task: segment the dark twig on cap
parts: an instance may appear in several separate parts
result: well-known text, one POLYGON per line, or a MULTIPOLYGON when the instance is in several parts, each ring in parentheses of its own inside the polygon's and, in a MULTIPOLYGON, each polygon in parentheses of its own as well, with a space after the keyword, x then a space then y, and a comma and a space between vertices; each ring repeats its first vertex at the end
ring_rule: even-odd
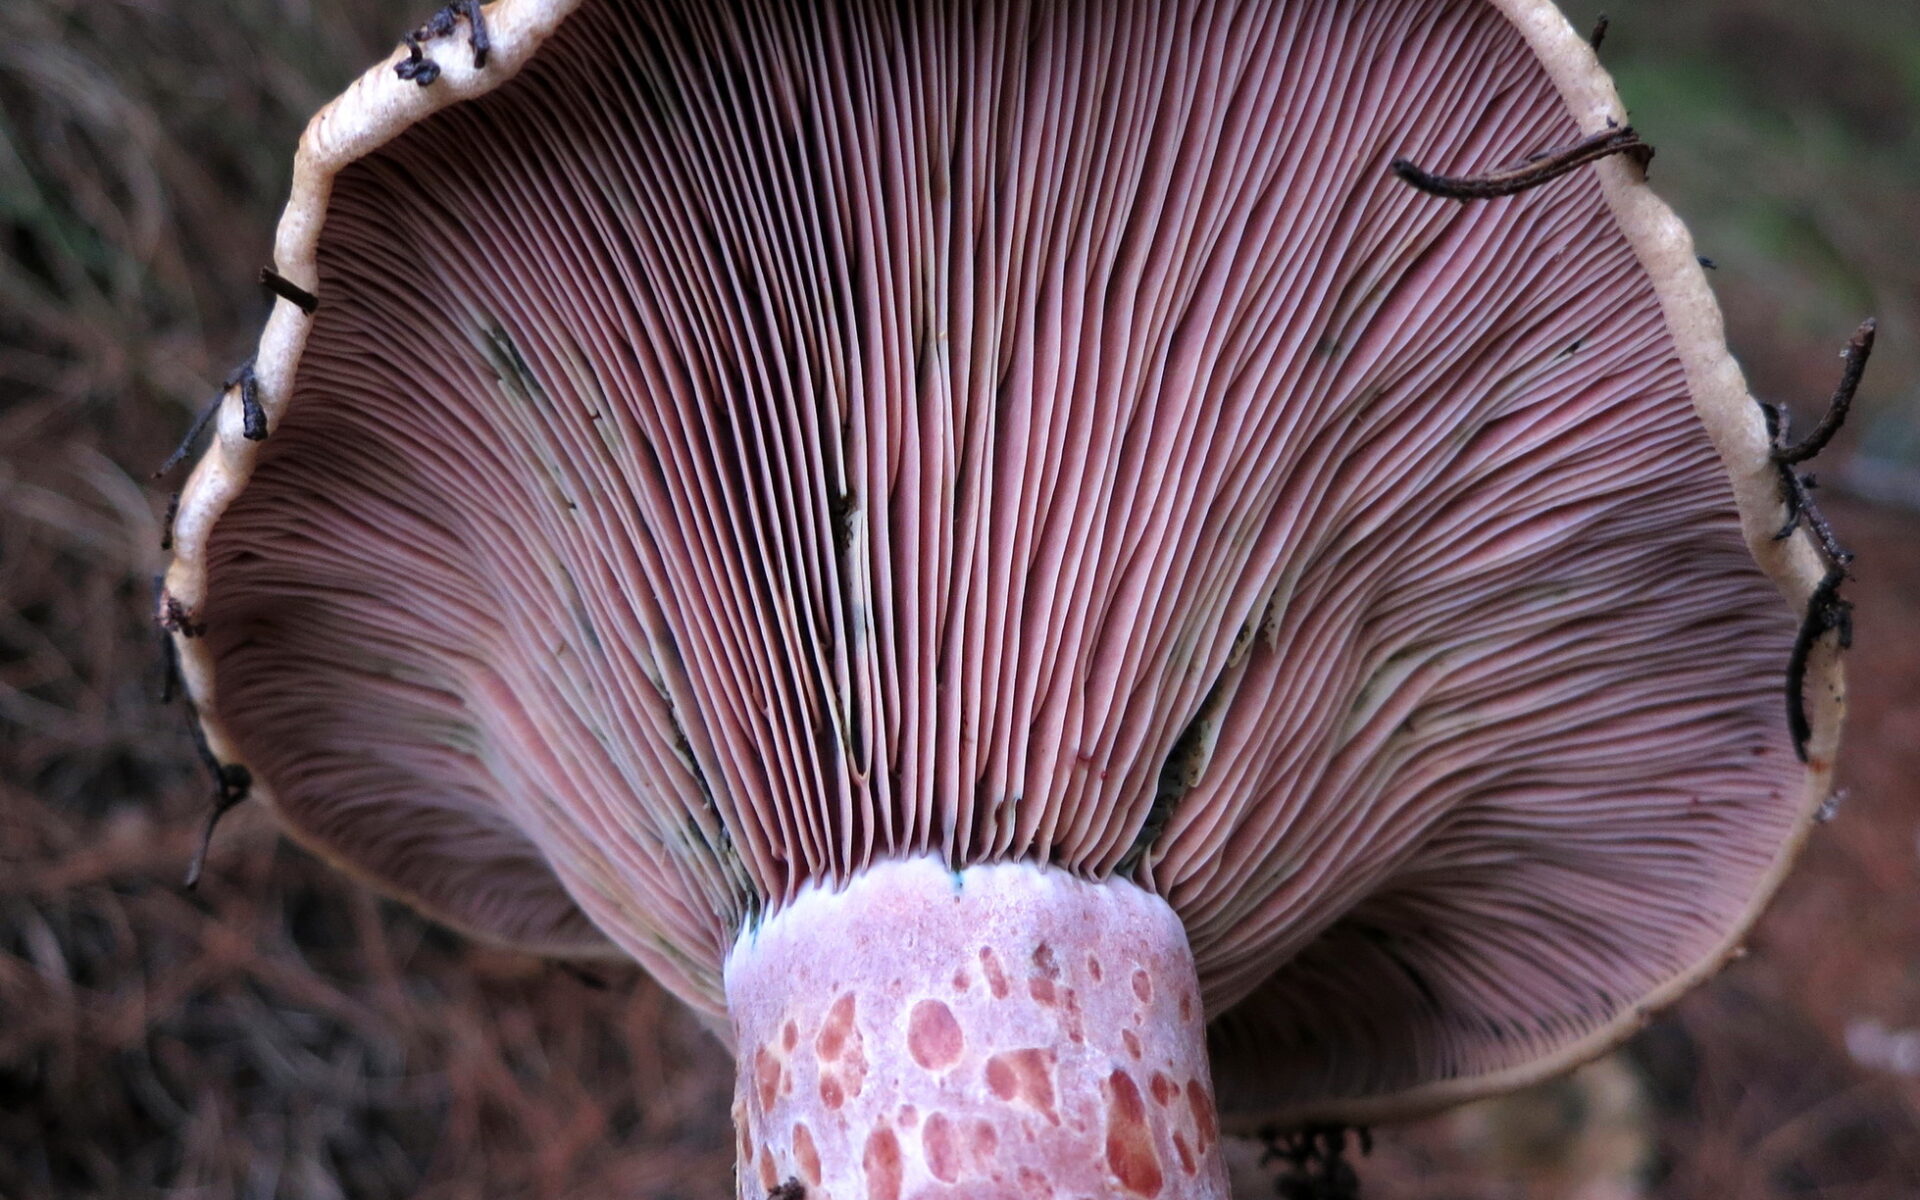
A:
MULTIPOLYGON (((214 768, 216 784, 213 805, 203 825, 200 842, 189 864, 183 883, 188 890, 195 889, 203 872, 213 836, 220 820, 225 814, 248 798, 252 780, 250 771, 242 764, 216 764, 214 768)), ((193 722, 197 729, 197 717, 193 722)))
MULTIPOLYGON (((177 648, 163 620, 157 629, 161 652, 162 679, 160 697, 161 705, 170 704, 178 693, 179 671, 177 648)), ((155 612, 163 612, 167 599, 164 576, 156 575, 152 580, 155 612)))
POLYGON ((469 22, 471 46, 475 68, 484 68, 490 55, 491 43, 482 8, 481 0, 462 0, 461 5, 469 22))
POLYGON ((1800 475, 1793 467, 1813 458, 1825 447, 1844 422, 1870 356, 1877 323, 1870 317, 1856 330, 1845 351, 1842 378, 1818 427, 1800 442, 1790 442, 1790 417, 1784 406, 1761 403, 1771 446, 1770 457, 1778 469, 1782 499, 1787 511, 1786 520, 1774 536, 1777 541, 1789 537, 1803 522, 1810 528, 1829 567, 1846 567, 1853 558, 1840 544, 1811 494, 1817 483, 1812 475, 1800 475))
POLYGON ((559 970, 573 978, 583 986, 596 991, 609 990, 610 985, 606 979, 576 963, 564 960, 556 960, 555 965, 559 970))
POLYGON ((224 392, 205 407, 198 414, 175 449, 152 475, 155 480, 168 474, 188 458, 203 432, 217 413, 225 398, 224 392))
POLYGON ((1786 524, 1774 536, 1776 540, 1784 540, 1804 521, 1812 532, 1825 560, 1829 565, 1845 567, 1852 563, 1854 555, 1840 544, 1831 526, 1813 499, 1812 492, 1817 486, 1817 478, 1811 474, 1803 475, 1787 470, 1782 475, 1789 515, 1786 524))
POLYGON ((767 1195, 767 1200, 806 1200, 807 1188, 796 1178, 790 1178, 770 1189, 767 1195))
POLYGON ((402 80, 411 80, 423 88, 438 80, 441 68, 433 60, 425 58, 423 49, 413 32, 402 36, 410 57, 395 65, 395 72, 402 80))
POLYGON ((319 302, 317 296, 294 283, 270 265, 260 269, 259 282, 272 294, 293 304, 309 316, 317 310, 319 302))
MULTIPOLYGON (((1349 1127, 1333 1125, 1310 1126, 1284 1134, 1271 1126, 1259 1132, 1264 1149, 1260 1165, 1282 1164, 1275 1180, 1275 1193, 1284 1200, 1357 1200, 1360 1193, 1359 1176, 1345 1157, 1349 1127)), ((1356 1130, 1361 1155, 1372 1153, 1371 1131, 1363 1127, 1356 1130)))
POLYGON ((172 492, 163 519, 159 547, 162 552, 171 551, 173 542, 173 527, 178 514, 182 494, 177 490, 172 492))
MULTIPOLYGON (((1841 379, 1819 424, 1805 439, 1791 445, 1776 444, 1771 455, 1776 463, 1796 464, 1812 458, 1822 450, 1843 425, 1873 348, 1877 325, 1873 318, 1868 318, 1858 327, 1843 353, 1844 366, 1841 379)), ((1784 442, 1784 427, 1780 438, 1784 442)))
MULTIPOLYGON (((1762 414, 1770 449, 1769 458, 1778 466, 1777 451, 1789 436, 1791 415, 1784 405, 1761 400, 1755 397, 1762 414)), ((1781 471, 1782 487, 1782 497, 1789 510, 1789 519, 1783 528, 1773 536, 1775 540, 1783 540, 1798 526, 1798 516, 1795 497, 1791 489, 1786 486, 1786 481, 1791 472, 1781 471)))
POLYGON ((1492 199, 1513 195, 1559 178, 1583 166, 1616 154, 1628 154, 1644 167, 1653 155, 1653 148, 1642 141, 1631 127, 1613 127, 1562 147, 1536 153, 1518 165, 1477 176, 1451 177, 1428 172, 1404 158, 1395 158, 1390 165, 1395 175, 1421 191, 1437 196, 1464 201, 1492 199))
POLYGON ((1852 647, 1852 605, 1839 595, 1854 556, 1842 546, 1813 498, 1816 479, 1795 470, 1795 465, 1811 460, 1825 447, 1844 422, 1870 356, 1877 324, 1871 317, 1860 324, 1843 354, 1844 364, 1841 380, 1817 428, 1800 442, 1790 441, 1788 412, 1783 406, 1761 403, 1771 447, 1770 458, 1777 468, 1787 519, 1774 538, 1784 540, 1804 523, 1808 528, 1827 570, 1809 599, 1789 660, 1786 683, 1789 728, 1798 758, 1807 761, 1807 743, 1812 733, 1805 700, 1806 671, 1813 647, 1827 632, 1835 632, 1840 650, 1852 647))
POLYGON ((1610 19, 1606 13, 1601 13, 1597 17, 1588 37, 1590 47, 1597 52, 1601 48, 1610 27, 1610 19))
POLYGON ((250 440, 264 440, 268 433, 266 418, 259 397, 259 387, 254 368, 254 359, 250 357, 225 378, 220 394, 200 411, 177 446, 150 478, 159 479, 169 474, 189 457, 202 434, 217 415, 229 392, 236 387, 240 389, 243 412, 243 435, 250 440))
POLYGON ((161 653, 162 682, 159 702, 163 705, 171 704, 179 693, 179 664, 177 648, 172 637, 163 629, 159 634, 161 653))
POLYGON ((197 886, 217 822, 231 809, 248 798, 252 783, 251 771, 242 764, 221 762, 209 744, 195 704, 179 687, 180 680, 177 648, 167 631, 176 631, 191 637, 203 632, 205 627, 192 625, 183 606, 166 593, 163 577, 155 577, 157 607, 162 611, 161 626, 163 680, 161 702, 170 704, 177 694, 183 696, 189 736, 197 757, 211 776, 214 785, 213 806, 203 827, 200 843, 189 865, 183 884, 190 891, 197 886))
POLYGON ((1846 576, 1845 566, 1833 564, 1810 597, 1789 661, 1786 684, 1789 727, 1798 759, 1807 762, 1807 743, 1812 733, 1804 696, 1807 666, 1813 647, 1829 630, 1837 633, 1837 645, 1844 650, 1852 645, 1852 605, 1838 595, 1846 576))
POLYGON ((259 387, 255 369, 255 360, 250 357, 226 377, 224 385, 227 390, 239 387, 243 414, 243 437, 253 441, 263 441, 268 435, 267 421, 259 396, 259 387))
POLYGON ((163 630, 189 638, 194 638, 205 634, 206 626, 194 620, 190 611, 177 599, 163 590, 160 598, 158 623, 163 630))
POLYGON ((440 77, 441 69, 438 63, 424 55, 424 42, 453 34, 459 19, 466 19, 470 30, 470 42, 475 68, 485 68, 491 49, 491 43, 481 6, 481 0, 454 0, 431 16, 418 28, 404 35, 402 40, 408 51, 408 58, 395 65, 396 74, 423 87, 429 86, 440 77))
POLYGON ((189 735, 197 756, 213 780, 214 790, 211 809, 203 826, 200 842, 189 864, 183 883, 188 890, 195 889, 202 874, 214 832, 220 819, 229 811, 248 798, 252 783, 251 771, 242 764, 221 762, 209 744, 196 707, 189 699, 185 706, 189 735))

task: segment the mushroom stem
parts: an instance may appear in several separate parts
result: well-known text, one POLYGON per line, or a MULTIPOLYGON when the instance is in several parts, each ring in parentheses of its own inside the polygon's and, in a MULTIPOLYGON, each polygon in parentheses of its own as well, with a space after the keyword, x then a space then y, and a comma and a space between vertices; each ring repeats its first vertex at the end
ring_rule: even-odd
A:
POLYGON ((1193 958, 1179 919, 1161 898, 1125 882, 1094 883, 1024 864, 994 864, 956 872, 925 858, 877 863, 837 892, 812 887, 738 941, 727 961, 725 983, 739 1066, 735 1104, 739 1197, 760 1200, 793 1179, 811 1196, 897 1200, 904 1196, 1158 1197, 1162 1200, 1213 1200, 1227 1196, 1193 958))

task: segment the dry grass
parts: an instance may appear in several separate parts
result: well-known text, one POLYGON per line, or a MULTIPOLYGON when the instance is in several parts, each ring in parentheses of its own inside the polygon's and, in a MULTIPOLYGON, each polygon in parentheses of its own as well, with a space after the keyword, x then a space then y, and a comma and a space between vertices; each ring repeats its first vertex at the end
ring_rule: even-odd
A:
MULTIPOLYGON (((249 284, 265 256, 296 133, 306 115, 423 13, 381 0, 5 0, 0 5, 0 713, 0 1197, 718 1196, 727 1192, 726 1057, 688 1016, 636 973, 611 974, 599 989, 532 960, 469 946, 350 885, 275 839, 259 814, 240 810, 223 830, 199 893, 177 887, 208 799, 177 709, 163 709, 148 604, 165 492, 146 478, 226 368, 243 356, 266 303, 249 284)), ((1669 1197, 1887 1197, 1920 1195, 1920 1081, 1854 1064, 1843 1047, 1850 1022, 1919 1026, 1920 645, 1920 522, 1854 506, 1843 514, 1862 555, 1850 804, 1817 842, 1743 962, 1639 1040, 1630 1058, 1645 1095, 1626 1123, 1655 1148, 1654 1194, 1669 1197)), ((1763 393, 1810 398, 1825 385, 1841 335, 1868 305, 1890 318, 1867 416, 1879 429, 1920 430, 1910 315, 1920 304, 1912 239, 1920 228, 1920 181, 1895 158, 1920 143, 1920 106, 1843 70, 1833 95, 1793 93, 1808 117, 1781 134, 1739 126, 1738 156, 1724 153, 1725 103, 1642 112, 1662 142, 1663 185, 1703 206, 1733 318, 1763 393), (1775 197, 1809 234, 1777 256, 1750 197, 1775 197)), ((1517 1156, 1483 1112, 1388 1134, 1364 1171, 1372 1197, 1571 1196, 1540 1159, 1565 1158, 1578 1136, 1517 1156)), ((1648 5, 1612 5, 1627 79, 1666 80, 1686 52, 1719 53, 1726 20, 1788 21, 1786 41, 1815 20, 1769 0, 1748 0, 1665 20, 1648 5)), ((1840 55, 1863 41, 1920 49, 1868 5, 1853 36, 1823 20, 1819 44, 1840 55)), ((1605 1124, 1590 1116, 1567 1123, 1584 1137, 1605 1124)))
POLYGON ((0 1047, 0 1195, 21 1198, 169 1194, 212 1197, 716 1195, 731 1163, 723 1116, 731 1081, 724 1053, 664 994, 629 971, 596 986, 527 958, 476 949, 357 889, 275 839, 263 820, 225 831, 216 868, 192 896, 175 882, 193 837, 187 824, 130 807, 95 820, 10 798, 3 853, 14 864, 0 901, 0 1010, 8 1013, 0 1047))

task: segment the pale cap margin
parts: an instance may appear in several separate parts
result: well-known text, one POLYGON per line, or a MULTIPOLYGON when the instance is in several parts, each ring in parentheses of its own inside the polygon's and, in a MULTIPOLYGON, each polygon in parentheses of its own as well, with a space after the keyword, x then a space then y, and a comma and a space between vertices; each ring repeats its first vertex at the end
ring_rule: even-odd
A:
MULTIPOLYGON (((310 120, 298 144, 289 199, 276 230, 273 268, 295 285, 328 301, 319 288, 317 250, 337 173, 443 108, 486 94, 515 76, 582 0, 498 0, 482 10, 492 45, 484 68, 475 68, 465 26, 423 45, 441 71, 428 87, 400 77, 393 68, 408 56, 403 46, 366 72, 310 120)), ((246 439, 237 388, 230 389, 220 408, 213 438, 182 489, 172 531, 173 557, 164 576, 160 615, 164 626, 170 600, 192 619, 202 610, 207 592, 208 554, 213 527, 246 485, 265 443, 246 439)), ((260 402, 271 431, 284 414, 312 322, 295 303, 277 301, 260 338, 254 364, 260 402)), ((176 628, 172 633, 180 675, 213 753, 222 764, 243 763, 220 718, 212 657, 203 640, 176 628)), ((356 867, 287 821, 281 829, 335 868, 483 942, 499 944, 502 940, 356 867)), ((609 942, 601 953, 577 945, 515 944, 519 948, 555 957, 625 959, 609 942)), ((255 771, 248 795, 275 808, 269 786, 255 771)))

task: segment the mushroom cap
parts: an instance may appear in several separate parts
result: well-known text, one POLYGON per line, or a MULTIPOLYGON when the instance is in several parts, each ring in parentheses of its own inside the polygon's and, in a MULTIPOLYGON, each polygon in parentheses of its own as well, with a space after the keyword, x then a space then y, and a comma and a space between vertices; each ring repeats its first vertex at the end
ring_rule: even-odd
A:
POLYGON ((1588 46, 1540 0, 755 5, 499 0, 484 69, 456 35, 430 42, 440 81, 420 88, 381 64, 316 117, 303 139, 274 261, 320 308, 277 305, 255 363, 272 436, 248 442, 232 404, 181 499, 167 594, 206 628, 177 647, 214 753, 245 764, 293 837, 460 928, 554 954, 630 954, 697 1008, 720 1011, 719 965, 739 930, 810 882, 847 880, 878 858, 1032 862, 1097 880, 1120 873, 1165 897, 1186 924, 1212 1025, 1221 1108, 1239 1122, 1383 1119, 1529 1082, 1601 1052, 1730 955, 1784 871, 1827 790, 1843 701, 1836 651, 1816 645, 1807 678, 1813 734, 1798 762, 1779 695, 1796 625, 1822 570, 1806 535, 1784 539, 1768 440, 1683 227, 1620 157, 1516 197, 1468 206, 1414 192, 1386 170, 1395 155, 1464 175, 1626 120, 1588 46))

